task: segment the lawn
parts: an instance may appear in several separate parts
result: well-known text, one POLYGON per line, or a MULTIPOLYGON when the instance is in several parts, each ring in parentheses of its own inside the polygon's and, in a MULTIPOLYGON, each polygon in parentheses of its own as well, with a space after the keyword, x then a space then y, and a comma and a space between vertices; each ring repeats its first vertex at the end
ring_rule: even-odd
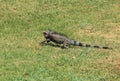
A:
POLYGON ((0 0, 0 81, 120 81, 120 0, 59 0, 4 0, 0 0), (74 46, 68 49, 61 49, 61 48, 48 45, 43 46, 39 45, 39 42, 42 42, 44 39, 42 31, 49 29, 66 34, 69 38, 85 43, 93 45, 108 46, 114 48, 110 50, 100 49, 82 47, 74 46))

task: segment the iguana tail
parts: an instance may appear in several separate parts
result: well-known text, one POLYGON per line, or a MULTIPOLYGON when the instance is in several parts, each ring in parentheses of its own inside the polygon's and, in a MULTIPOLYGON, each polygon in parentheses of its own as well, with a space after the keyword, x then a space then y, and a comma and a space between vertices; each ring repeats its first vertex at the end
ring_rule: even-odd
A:
POLYGON ((71 44, 75 46, 88 47, 98 48, 103 49, 113 49, 110 47, 105 46, 101 46, 93 45, 93 46, 89 44, 84 44, 80 42, 74 41, 72 41, 71 44))

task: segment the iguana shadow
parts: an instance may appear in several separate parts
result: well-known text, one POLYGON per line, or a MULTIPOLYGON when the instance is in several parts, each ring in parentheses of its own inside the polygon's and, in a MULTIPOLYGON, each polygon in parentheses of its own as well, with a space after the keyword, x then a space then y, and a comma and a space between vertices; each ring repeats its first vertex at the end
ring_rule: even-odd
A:
POLYGON ((63 47, 57 44, 49 43, 42 43, 41 45, 41 43, 38 45, 44 46, 48 45, 54 47, 63 48, 63 47))

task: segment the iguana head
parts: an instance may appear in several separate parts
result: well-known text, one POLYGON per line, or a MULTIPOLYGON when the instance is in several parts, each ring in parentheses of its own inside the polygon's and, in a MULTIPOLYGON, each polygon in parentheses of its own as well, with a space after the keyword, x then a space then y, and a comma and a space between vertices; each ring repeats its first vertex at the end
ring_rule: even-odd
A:
POLYGON ((43 34, 45 38, 47 38, 51 35, 49 34, 52 34, 52 31, 50 30, 45 30, 47 31, 43 31, 43 34))

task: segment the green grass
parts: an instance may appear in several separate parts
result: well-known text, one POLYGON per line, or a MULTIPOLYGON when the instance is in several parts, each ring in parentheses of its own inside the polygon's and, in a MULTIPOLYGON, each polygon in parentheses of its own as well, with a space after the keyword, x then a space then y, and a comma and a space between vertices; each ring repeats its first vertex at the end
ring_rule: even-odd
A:
POLYGON ((0 0, 0 81, 120 81, 120 35, 120 9, 119 11, 120 5, 120 0, 0 0), (39 42, 44 40, 42 32, 47 29, 51 29, 63 33, 67 35, 71 38, 80 41, 84 43, 88 43, 93 45, 97 45, 108 46, 113 47, 113 50, 108 50, 80 47, 74 47, 67 49, 63 49, 56 47, 48 46, 50 45, 44 46, 39 46, 39 42))

